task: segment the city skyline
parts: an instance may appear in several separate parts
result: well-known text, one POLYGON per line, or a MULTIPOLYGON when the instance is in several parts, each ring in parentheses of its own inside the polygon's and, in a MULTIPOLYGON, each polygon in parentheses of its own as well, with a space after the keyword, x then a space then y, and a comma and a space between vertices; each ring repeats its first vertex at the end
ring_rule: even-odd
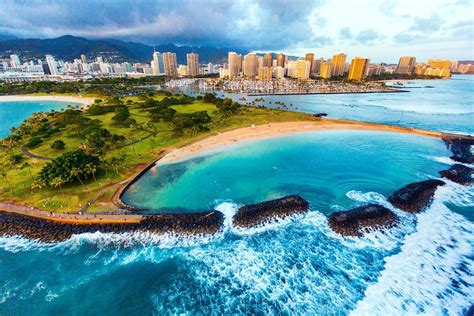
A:
POLYGON ((386 0, 361 2, 351 1, 251 1, 243 0, 231 2, 203 2, 185 1, 174 3, 159 1, 151 3, 121 1, 104 4, 96 2, 78 3, 51 1, 46 4, 37 1, 7 2, 2 5, 6 8, 0 14, 0 34, 9 34, 21 37, 49 38, 68 34, 90 38, 111 38, 140 41, 148 44, 173 43, 180 45, 190 45, 241 48, 258 52, 281 51, 287 55, 303 56, 309 51, 318 56, 331 56, 342 51, 350 51, 353 56, 370 56, 373 62, 397 62, 399 55, 415 55, 421 60, 431 58, 446 58, 454 60, 474 59, 472 15, 473 1, 444 0, 411 2, 386 0), (268 29, 280 30, 268 33, 268 29), (359 18, 370 15, 370 19, 359 18))

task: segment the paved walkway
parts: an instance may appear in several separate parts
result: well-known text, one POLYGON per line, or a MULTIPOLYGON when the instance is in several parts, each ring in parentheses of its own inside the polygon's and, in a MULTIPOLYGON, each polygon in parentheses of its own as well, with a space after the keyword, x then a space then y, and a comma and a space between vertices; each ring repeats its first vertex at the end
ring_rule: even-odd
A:
POLYGON ((21 206, 9 203, 0 202, 0 211, 28 216, 53 221, 66 223, 81 224, 102 224, 125 223, 138 223, 144 217, 141 215, 120 215, 88 214, 72 214, 52 212, 43 211, 32 207, 21 206))
POLYGON ((52 160, 52 158, 44 156, 37 155, 32 153, 25 148, 26 147, 21 147, 21 152, 28 156, 29 157, 41 160, 52 160))

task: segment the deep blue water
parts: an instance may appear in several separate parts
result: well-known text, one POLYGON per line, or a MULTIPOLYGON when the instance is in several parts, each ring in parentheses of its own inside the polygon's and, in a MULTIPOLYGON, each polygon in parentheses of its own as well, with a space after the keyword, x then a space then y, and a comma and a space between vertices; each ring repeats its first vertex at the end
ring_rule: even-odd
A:
POLYGON ((474 297, 472 285, 474 224, 464 216, 474 209, 474 190, 451 183, 437 191, 433 205, 423 214, 410 215, 393 208, 385 199, 388 194, 409 182, 437 176, 437 172, 449 166, 449 153, 440 140, 407 135, 358 131, 328 131, 302 134, 242 144, 175 164, 159 166, 137 182, 127 199, 135 204, 162 207, 183 206, 191 210, 215 207, 226 215, 226 227, 223 233, 213 237, 188 238, 142 234, 85 234, 56 245, 47 245, 15 238, 0 238, 0 265, 3 279, 0 300, 0 314, 27 313, 42 314, 154 314, 173 313, 340 314, 458 314, 469 305, 474 297), (361 238, 343 238, 328 229, 325 215, 342 208, 352 207, 369 202, 381 203, 393 209, 403 220, 400 225, 383 233, 375 232, 361 238), (309 214, 256 229, 238 230, 229 221, 239 204, 300 192, 312 204, 309 214), (448 202, 457 208, 456 213, 445 206, 448 202))
MULTIPOLYGON (((177 313, 204 314, 324 314, 385 315, 442 314, 459 315, 474 302, 474 237, 474 188, 449 183, 437 191, 432 207, 419 215, 410 215, 393 208, 385 199, 389 194, 407 183, 438 177, 437 172, 453 164, 442 141, 411 135, 358 131, 329 131, 300 134, 238 145, 212 152, 178 163, 158 166, 145 175, 125 196, 128 203, 158 211, 192 211, 215 208, 226 215, 226 230, 217 236, 189 238, 143 234, 83 234, 59 244, 49 245, 14 237, 0 237, 0 315, 50 315, 75 314, 130 315, 177 313), (396 212, 403 219, 399 226, 384 232, 373 232, 362 238, 342 238, 327 227, 326 216, 332 212, 369 202, 381 203, 396 212), (229 221, 238 206, 295 193, 300 194, 311 202, 311 210, 308 214, 257 229, 237 230, 229 221)), ((389 94, 297 96, 275 98, 307 112, 327 112, 330 116, 473 134, 473 78, 456 75, 455 80, 426 82, 434 89, 412 89, 410 93, 389 94)), ((1 130, 22 122, 8 121, 5 128, 3 111, 1 130)), ((0 103, 0 112, 5 110, 4 104, 0 103)))
POLYGON ((11 128, 19 126, 21 122, 32 114, 36 112, 48 111, 53 110, 59 110, 66 107, 68 105, 77 105, 77 103, 66 102, 58 101, 16 101, 12 102, 8 101, 0 101, 0 138, 3 138, 9 135, 11 128))

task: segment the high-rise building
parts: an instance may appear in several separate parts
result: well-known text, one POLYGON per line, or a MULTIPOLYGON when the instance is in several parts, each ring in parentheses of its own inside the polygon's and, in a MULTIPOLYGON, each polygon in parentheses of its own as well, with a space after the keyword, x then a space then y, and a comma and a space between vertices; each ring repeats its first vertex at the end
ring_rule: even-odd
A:
POLYGON ((350 67, 348 76, 348 80, 352 80, 359 81, 363 80, 366 76, 369 63, 369 59, 358 57, 356 57, 352 59, 350 67))
POLYGON ((267 81, 271 81, 272 79, 272 75, 273 75, 272 71, 272 67, 262 67, 258 69, 258 79, 260 80, 267 81))
POLYGON ((285 68, 285 55, 283 53, 279 53, 277 56, 276 63, 277 68, 279 66, 285 68))
POLYGON ((449 60, 433 59, 429 59, 427 63, 429 67, 434 68, 446 69, 450 69, 453 62, 449 60))
POLYGON ((163 64, 163 55, 158 52, 154 51, 152 60, 151 65, 152 74, 155 75, 159 75, 164 73, 164 67, 160 67, 163 64), (161 65, 160 64, 160 59, 161 61, 161 65))
POLYGON ((12 67, 15 67, 16 68, 21 66, 21 63, 19 58, 18 55, 14 54, 10 55, 10 56, 12 67))
POLYGON ((331 78, 334 71, 333 64, 332 62, 322 62, 320 66, 319 76, 322 78, 327 79, 331 78))
POLYGON ((192 76, 200 75, 199 74, 199 58, 198 54, 194 53, 189 53, 191 54, 187 54, 187 75, 192 76))
POLYGON ((86 55, 82 54, 81 55, 81 61, 83 64, 87 63, 87 60, 86 55))
POLYGON ((212 63, 208 63, 207 68, 208 75, 209 74, 214 73, 214 65, 212 63))
POLYGON ((293 73, 294 78, 298 79, 303 80, 309 79, 310 74, 311 62, 310 62, 306 60, 298 60, 295 62, 294 71, 294 75, 293 73))
POLYGON ((314 58, 314 53, 307 53, 305 57, 305 60, 310 62, 311 63, 313 62, 314 58))
POLYGON ((244 76, 250 78, 255 78, 257 75, 258 68, 257 59, 257 55, 254 53, 250 53, 244 56, 243 68, 244 76))
POLYGON ((287 68, 286 70, 285 68, 278 66, 277 66, 273 68, 273 77, 277 78, 278 79, 283 79, 285 77, 287 68))
POLYGON ((395 73, 402 74, 409 74, 413 73, 415 67, 416 59, 415 57, 407 56, 399 58, 399 62, 398 65, 395 71, 395 73))
POLYGON ((46 61, 48 65, 49 71, 51 75, 55 76, 59 75, 58 66, 53 56, 51 55, 46 55, 46 61))
POLYGON ((332 75, 335 76, 342 76, 344 75, 346 60, 347 55, 343 53, 339 53, 341 54, 334 55, 332 59, 332 67, 333 67, 332 71, 332 75))
POLYGON ((317 75, 320 73, 320 68, 321 64, 325 61, 324 58, 319 58, 321 59, 314 59, 311 66, 311 73, 317 75))
POLYGON ((164 53, 163 52, 163 56, 164 72, 165 76, 174 77, 178 76, 177 68, 177 64, 176 53, 168 52, 164 53))
POLYGON ((264 56, 263 63, 263 67, 272 67, 273 65, 273 58, 272 53, 267 52, 264 56))
POLYGON ((229 75, 228 73, 229 78, 231 78, 238 77, 242 68, 242 56, 234 52, 229 52, 228 55, 228 65, 229 75))

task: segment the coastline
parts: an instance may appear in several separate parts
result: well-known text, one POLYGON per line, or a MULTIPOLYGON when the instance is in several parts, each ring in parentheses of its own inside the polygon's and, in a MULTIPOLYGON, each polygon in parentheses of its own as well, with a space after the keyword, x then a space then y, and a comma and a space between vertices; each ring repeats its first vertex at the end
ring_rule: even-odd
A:
POLYGON ((82 106, 88 106, 94 102, 94 98, 75 96, 71 96, 47 95, 43 96, 23 95, 5 95, 0 97, 0 102, 10 102, 33 101, 52 101, 69 102, 82 104, 82 106))
MULTIPOLYGON (((8 203, 7 201, 0 201, 0 214, 12 214, 57 223, 78 225, 105 224, 130 224, 141 222, 145 217, 139 214, 133 213, 136 209, 122 201, 121 197, 128 187, 134 183, 146 172, 152 167, 185 160, 201 154, 242 142, 264 139, 298 133, 331 130, 358 130, 375 131, 410 134, 439 139, 460 138, 473 139, 468 136, 396 126, 347 120, 323 118, 310 121, 299 121, 263 124, 254 126, 250 126, 224 131, 200 140, 185 143, 178 147, 161 153, 138 172, 126 180, 122 182, 113 195, 111 201, 118 209, 132 211, 132 214, 73 214, 49 212, 36 209, 31 207, 8 203)), ((161 215, 171 216, 169 213, 161 215)))
POLYGON ((223 132, 218 134, 173 150, 163 155, 161 159, 154 161, 151 165, 159 165, 178 162, 219 148, 228 146, 239 142, 257 140, 288 135, 296 133, 330 130, 356 130, 379 131, 412 134, 427 137, 440 138, 452 135, 441 132, 432 131, 396 126, 347 120, 333 119, 325 119, 310 121, 303 121, 276 123, 271 123, 263 125, 250 126, 223 132))

